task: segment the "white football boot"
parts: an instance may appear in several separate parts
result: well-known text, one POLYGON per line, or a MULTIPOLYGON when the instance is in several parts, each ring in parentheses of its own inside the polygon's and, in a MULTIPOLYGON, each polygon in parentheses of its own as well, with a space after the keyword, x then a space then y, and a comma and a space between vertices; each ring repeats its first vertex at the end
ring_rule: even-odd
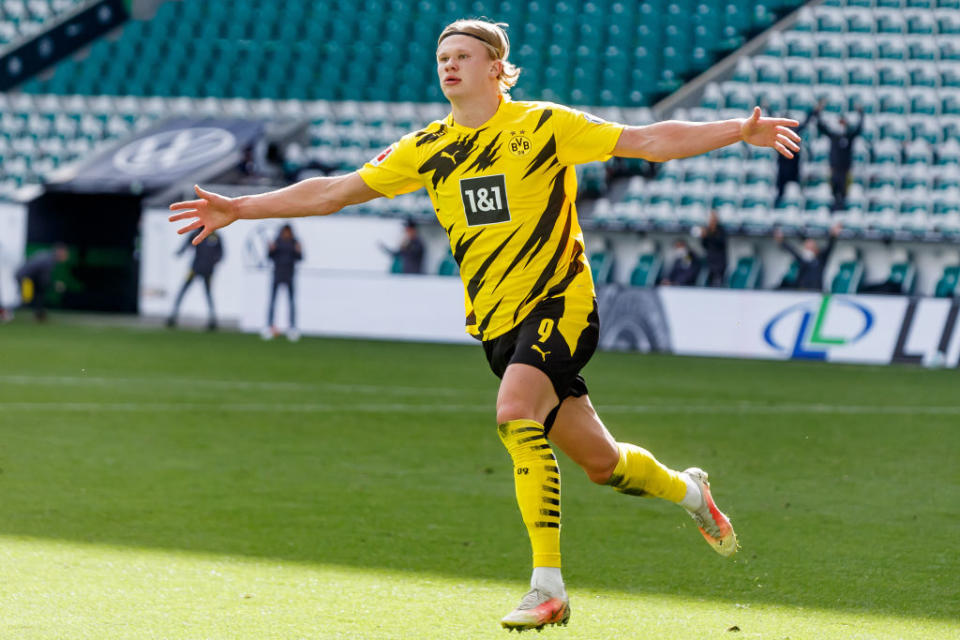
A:
POLYGON ((708 481, 708 474, 701 469, 692 466, 683 472, 699 487, 702 500, 701 505, 695 509, 684 507, 697 524, 700 531, 705 539, 716 552, 725 557, 732 556, 739 548, 736 536, 729 518, 718 509, 712 497, 708 481))
POLYGON ((565 592, 561 597, 552 596, 534 587, 522 599, 518 607, 502 619, 501 625, 509 631, 516 630, 520 632, 531 629, 542 630, 545 625, 567 625, 570 615, 569 600, 565 592))

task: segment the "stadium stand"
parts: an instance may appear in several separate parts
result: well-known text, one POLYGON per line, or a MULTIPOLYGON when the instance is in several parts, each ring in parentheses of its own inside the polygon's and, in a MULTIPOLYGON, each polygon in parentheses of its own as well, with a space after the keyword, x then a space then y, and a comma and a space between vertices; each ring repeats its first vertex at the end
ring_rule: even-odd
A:
POLYGON ((929 236, 953 238, 960 234, 955 201, 958 172, 958 115, 960 111, 960 15, 955 2, 829 0, 818 6, 803 6, 791 30, 773 34, 759 54, 739 59, 730 79, 707 85, 699 106, 673 115, 698 120, 734 117, 753 104, 763 104, 771 113, 787 113, 802 120, 820 99, 826 101, 824 118, 832 120, 861 106, 867 114, 862 138, 855 143, 853 181, 846 209, 830 216, 828 141, 812 128, 807 130, 800 189, 789 183, 785 199, 775 207, 770 179, 775 175, 775 158, 768 150, 747 148, 745 144, 715 152, 708 157, 680 161, 650 184, 632 183, 623 202, 601 207, 597 212, 612 218, 645 221, 655 228, 666 221, 659 206, 660 194, 668 191, 678 218, 699 221, 708 207, 725 209, 724 218, 762 231, 776 224, 802 232, 820 233, 831 220, 842 220, 848 229, 858 233, 891 235, 905 239, 929 236))
MULTIPOLYGON (((749 237, 766 236, 774 225, 794 234, 822 235, 836 219, 844 222, 847 237, 931 242, 960 241, 960 3, 953 0, 830 0, 801 7, 786 30, 768 32, 762 44, 738 55, 730 70, 705 86, 697 102, 663 112, 650 106, 800 5, 796 0, 691 0, 518 2, 477 0, 469 5, 473 15, 489 15, 512 24, 513 58, 526 71, 513 97, 551 99, 586 107, 606 119, 642 124, 666 117, 695 120, 740 117, 756 102, 772 113, 802 117, 822 99, 828 121, 861 106, 867 114, 863 134, 854 144, 854 168, 845 210, 831 213, 829 141, 812 126, 806 130, 800 185, 790 182, 781 201, 774 205, 777 156, 773 150, 734 145, 702 157, 665 163, 653 173, 634 164, 611 171, 610 163, 579 167, 585 226, 679 234, 705 222, 709 209, 717 209, 732 234, 749 237)), ((442 25, 463 12, 463 4, 444 0, 337 2, 241 0, 232 3, 165 2, 151 21, 131 21, 117 37, 96 41, 84 58, 63 60, 52 72, 23 84, 21 93, 0 96, 0 200, 21 187, 41 183, 60 170, 173 114, 300 118, 309 123, 305 140, 288 148, 281 161, 287 178, 354 169, 402 134, 447 112, 432 72, 433 40, 442 25)), ((0 9, 0 37, 22 38, 43 21, 83 3, 79 0, 13 0, 0 9)), ((424 194, 392 200, 378 199, 358 210, 377 215, 430 216, 430 203, 424 194)), ((636 284, 648 282, 653 266, 622 275, 636 284)))
MULTIPOLYGON (((417 3, 382 0, 318 3, 300 0, 281 4, 262 0, 243 0, 231 3, 168 2, 161 5, 153 20, 128 22, 119 38, 98 40, 83 59, 62 60, 46 78, 33 78, 20 88, 34 98, 7 112, 0 123, 0 159, 9 177, 0 184, 0 198, 24 184, 39 184, 48 173, 164 115, 231 113, 269 117, 299 113, 310 120, 310 141, 288 159, 290 172, 313 165, 352 170, 408 130, 444 113, 417 103, 442 100, 432 69, 434 40, 442 25, 463 12, 461 3, 424 0, 417 3)), ((759 3, 723 0, 654 0, 642 3, 569 0, 565 2, 472 2, 471 11, 513 24, 513 59, 527 70, 514 98, 553 99, 574 104, 607 106, 606 117, 634 122, 650 122, 649 111, 623 112, 617 108, 649 105, 800 3, 795 0, 771 0, 759 3)), ((1 27, 14 38, 26 35, 17 25, 39 23, 37 16, 53 16, 83 2, 79 0, 14 0, 3 4, 1 27)), ((587 170, 585 186, 603 187, 604 172, 587 170)))
POLYGON ((42 31, 49 22, 82 4, 82 0, 4 0, 0 5, 0 49, 12 43, 42 31))
MULTIPOLYGON (((463 14, 464 3, 423 0, 415 3, 392 0, 343 1, 318 3, 301 0, 281 3, 264 0, 238 0, 234 2, 167 2, 150 22, 132 22, 117 41, 95 46, 85 61, 59 65, 51 79, 34 81, 24 89, 33 93, 180 96, 257 99, 435 101, 443 100, 432 74, 434 41, 443 25, 463 14), (250 73, 231 73, 241 67, 250 73)), ((576 104, 642 106, 671 91, 774 22, 777 16, 800 4, 794 0, 747 2, 740 0, 648 0, 640 3, 603 0, 546 2, 472 1, 469 12, 493 17, 513 25, 513 60, 529 71, 515 97, 553 99, 576 104)))

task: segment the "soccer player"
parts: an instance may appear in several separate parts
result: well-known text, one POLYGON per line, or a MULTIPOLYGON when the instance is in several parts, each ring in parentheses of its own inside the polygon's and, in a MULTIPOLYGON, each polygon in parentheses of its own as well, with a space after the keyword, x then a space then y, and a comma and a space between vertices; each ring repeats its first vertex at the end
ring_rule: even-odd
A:
POLYGON ((592 407, 581 371, 597 346, 599 321, 594 289, 575 208, 577 164, 619 156, 644 158, 657 162, 697 155, 740 141, 773 148, 788 156, 799 149, 794 120, 764 118, 757 107, 749 118, 705 123, 668 121, 641 127, 610 123, 560 104, 511 101, 507 95, 520 73, 508 60, 509 44, 503 25, 480 20, 459 20, 445 27, 438 39, 436 72, 452 113, 402 138, 355 172, 337 177, 317 177, 265 194, 228 198, 196 187, 198 199, 172 204, 170 221, 190 220, 178 232, 200 231, 195 243, 234 220, 331 214, 349 205, 426 189, 458 263, 465 288, 466 330, 481 341, 492 370, 501 380, 495 409, 499 435, 513 461, 516 496, 533 551, 531 589, 502 621, 504 628, 522 630, 568 622, 570 607, 560 569, 560 476, 552 445, 556 445, 584 470, 592 481, 630 495, 660 497, 685 507, 710 545, 724 557, 735 553, 738 544, 729 519, 717 508, 711 496, 706 473, 695 467, 681 472, 668 469, 640 446, 615 441, 592 407))

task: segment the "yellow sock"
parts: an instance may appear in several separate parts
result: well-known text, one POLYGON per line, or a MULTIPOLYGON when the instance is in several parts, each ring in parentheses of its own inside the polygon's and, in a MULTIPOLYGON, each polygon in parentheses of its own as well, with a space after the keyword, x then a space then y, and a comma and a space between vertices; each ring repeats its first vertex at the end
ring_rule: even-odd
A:
POLYGON ((21 282, 21 299, 22 303, 27 304, 33 301, 35 289, 33 280, 30 278, 23 278, 21 282))
POLYGON ((626 443, 617 443, 621 456, 608 483, 616 490, 625 494, 663 498, 675 503, 681 502, 686 494, 687 485, 679 473, 668 468, 662 464, 648 451, 640 447, 626 443))
POLYGON ((560 532, 560 479, 558 463, 544 434, 543 425, 531 420, 512 420, 498 426, 499 434, 513 461, 516 497, 532 546, 534 567, 561 567, 561 560, 559 544, 560 532))

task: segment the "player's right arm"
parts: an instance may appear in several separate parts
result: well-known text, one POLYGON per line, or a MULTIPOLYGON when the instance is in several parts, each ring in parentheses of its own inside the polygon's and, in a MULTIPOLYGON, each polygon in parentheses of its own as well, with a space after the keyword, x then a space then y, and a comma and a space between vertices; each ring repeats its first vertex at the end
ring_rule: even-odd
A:
POLYGON ((168 218, 171 222, 193 220, 179 229, 177 233, 182 234, 200 229, 199 233, 193 240, 194 245, 198 244, 214 231, 240 219, 285 218, 318 215, 328 215, 350 205, 362 203, 383 195, 366 184, 357 173, 353 172, 342 176, 310 178, 284 188, 257 195, 248 195, 231 198, 194 186, 198 199, 170 204, 170 210, 176 212, 168 218))

